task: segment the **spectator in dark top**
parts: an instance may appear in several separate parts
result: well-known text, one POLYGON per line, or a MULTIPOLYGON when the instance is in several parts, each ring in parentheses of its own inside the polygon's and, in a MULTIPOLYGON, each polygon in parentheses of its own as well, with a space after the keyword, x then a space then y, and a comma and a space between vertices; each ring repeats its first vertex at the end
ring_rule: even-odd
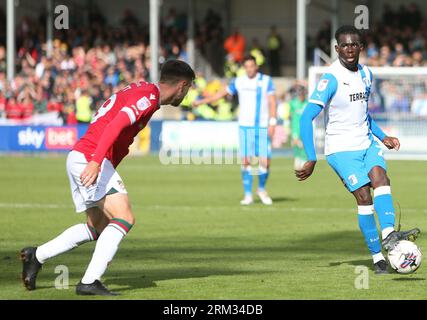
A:
POLYGON ((278 34, 276 26, 271 26, 270 33, 267 38, 267 46, 269 63, 270 71, 270 76, 281 76, 281 62, 280 60, 281 56, 281 52, 283 45, 283 41, 279 34, 278 34))

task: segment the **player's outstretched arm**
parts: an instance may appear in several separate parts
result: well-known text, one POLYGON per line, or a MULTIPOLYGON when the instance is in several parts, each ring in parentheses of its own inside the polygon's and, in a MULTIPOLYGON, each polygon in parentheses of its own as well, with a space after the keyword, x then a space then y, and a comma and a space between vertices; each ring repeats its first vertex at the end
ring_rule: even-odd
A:
POLYGON ((299 181, 305 180, 311 175, 314 170, 315 166, 317 160, 314 146, 313 133, 313 127, 312 122, 318 115, 322 109, 318 104, 309 103, 306 107, 302 115, 300 122, 300 134, 308 160, 304 165, 301 170, 296 170, 295 174, 299 181))
POLYGON ((400 147, 400 143, 397 137, 390 137, 385 134, 382 130, 376 123, 368 113, 368 120, 372 133, 389 149, 394 149, 398 151, 400 147))
POLYGON ((213 103, 214 102, 228 95, 228 93, 227 89, 222 89, 215 94, 211 96, 207 97, 203 99, 197 100, 192 103, 193 107, 197 107, 203 104, 213 103))

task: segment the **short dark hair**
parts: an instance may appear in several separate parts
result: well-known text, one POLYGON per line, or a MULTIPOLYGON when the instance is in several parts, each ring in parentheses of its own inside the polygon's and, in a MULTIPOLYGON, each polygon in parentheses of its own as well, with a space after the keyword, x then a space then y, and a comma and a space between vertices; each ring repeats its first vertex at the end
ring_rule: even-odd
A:
POLYGON ((191 83, 195 78, 195 74, 192 68, 188 64, 183 61, 179 60, 168 60, 162 65, 160 73, 160 82, 165 83, 169 83, 174 84, 181 80, 186 80, 191 83))
POLYGON ((245 61, 249 61, 251 60, 255 62, 256 64, 256 58, 252 55, 245 55, 242 62, 243 63, 247 62, 245 61))
POLYGON ((351 25, 344 25, 337 29, 335 33, 335 38, 338 44, 339 40, 339 38, 341 35, 348 34, 355 34, 359 36, 360 40, 362 40, 362 34, 360 30, 351 25))

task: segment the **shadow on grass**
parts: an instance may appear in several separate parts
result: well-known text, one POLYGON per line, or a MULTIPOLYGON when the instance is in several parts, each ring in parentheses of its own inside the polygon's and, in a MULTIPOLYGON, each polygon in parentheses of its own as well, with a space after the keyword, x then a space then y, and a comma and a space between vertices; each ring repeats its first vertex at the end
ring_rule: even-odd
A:
POLYGON ((329 266, 333 267, 338 266, 345 264, 355 266, 364 266, 371 267, 372 265, 372 259, 368 259, 364 260, 351 260, 345 261, 333 262, 329 263, 329 266))
MULTIPOLYGON (((259 244, 255 241, 248 242, 248 238, 227 238, 223 237, 213 238, 181 239, 179 243, 172 243, 163 239, 158 247, 150 248, 141 248, 138 255, 143 262, 144 259, 159 260, 163 265, 167 260, 172 263, 187 264, 188 267, 173 267, 166 269, 153 269, 141 272, 129 271, 117 272, 110 274, 106 284, 122 285, 129 288, 118 289, 123 291, 129 289, 155 287, 157 281, 175 279, 201 278, 218 275, 239 275, 275 272, 275 270, 268 269, 255 271, 244 269, 244 263, 267 260, 282 261, 286 262, 290 259, 297 259, 302 255, 301 260, 312 260, 318 262, 320 258, 338 254, 343 257, 364 254, 369 258, 369 253, 359 231, 340 231, 330 233, 306 235, 292 241, 273 241, 267 247, 265 241, 259 244), (218 261, 218 268, 206 268, 202 266, 197 268, 192 268, 190 264, 195 263, 199 264, 205 262, 212 264, 218 261), (237 271, 231 268, 221 268, 221 262, 225 262, 229 265, 234 263, 243 267, 237 271), (293 258, 292 253, 298 257, 293 258)), ((328 267, 333 267, 344 264, 356 266, 363 265, 371 267, 372 259, 345 260, 336 262, 330 262, 328 267)), ((126 247, 121 253, 122 257, 135 257, 135 251, 126 247)), ((137 247, 137 242, 131 244, 137 247)))
MULTIPOLYGON (((159 269, 141 270, 141 272, 131 271, 126 271, 112 272, 107 275, 105 282, 107 286, 112 284, 121 286, 122 287, 114 290, 118 292, 127 290, 147 288, 157 287, 156 282, 167 280, 205 278, 213 276, 225 276, 242 275, 259 274, 259 271, 251 271, 214 268, 177 268, 172 267, 167 269, 159 269)), ((267 270, 263 270, 261 273, 272 272, 267 270)))
POLYGON ((273 203, 288 202, 294 202, 299 200, 299 199, 287 197, 272 197, 273 203))
MULTIPOLYGON (((343 264, 358 265, 371 265, 371 260, 347 260, 355 255, 369 254, 360 232, 356 231, 341 231, 304 234, 286 234, 278 239, 266 236, 260 240, 253 239, 248 235, 244 237, 237 237, 209 236, 204 237, 187 235, 180 237, 179 241, 171 238, 153 238, 149 240, 150 246, 141 245, 141 239, 127 239, 119 250, 114 262, 121 266, 122 270, 107 272, 106 277, 106 284, 116 284, 125 287, 118 290, 155 287, 157 281, 179 279, 200 278, 214 276, 240 275, 278 272, 267 265, 263 270, 259 269, 255 271, 250 267, 251 263, 277 262, 295 260, 314 261, 313 267, 318 266, 319 261, 329 263, 328 267, 335 267, 343 264), (152 261, 158 261, 160 268, 153 267, 152 261), (145 270, 147 260, 151 260, 151 267, 145 270), (342 257, 344 261, 336 261, 337 256, 342 257), (126 265, 130 265, 134 268, 127 270, 126 265), (166 263, 170 268, 162 268, 166 263)), ((69 266, 71 272, 84 272, 93 250, 87 247, 75 249, 72 253, 63 255, 58 259, 51 259, 48 269, 41 270, 40 280, 54 279, 57 275, 52 275, 53 267, 59 263, 69 266)), ((9 261, 8 265, 0 275, 0 283, 9 283, 17 281, 22 267, 20 263, 9 261)), ((2 251, 0 257, 10 257, 14 253, 6 251, 2 251)), ((49 289, 55 286, 42 286, 38 289, 49 289)))
MULTIPOLYGON (((409 281, 424 281, 427 279, 423 278, 410 277, 404 278, 406 277, 402 277, 400 278, 394 278, 391 280, 398 281, 402 281, 400 282, 409 281)), ((403 274, 402 276, 404 276, 403 274)))

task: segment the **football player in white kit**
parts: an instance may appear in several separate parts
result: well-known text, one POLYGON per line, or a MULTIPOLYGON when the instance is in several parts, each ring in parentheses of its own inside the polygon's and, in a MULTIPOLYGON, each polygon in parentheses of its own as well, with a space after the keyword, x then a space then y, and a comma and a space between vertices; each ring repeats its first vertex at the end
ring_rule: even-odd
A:
POLYGON ((301 170, 296 171, 297 178, 301 181, 307 179, 313 172, 316 162, 316 156, 314 147, 312 121, 324 109, 326 130, 325 139, 325 153, 327 161, 342 180, 347 188, 355 197, 358 207, 358 217, 359 225, 373 259, 375 273, 387 273, 387 264, 381 250, 381 244, 387 252, 400 240, 410 240, 414 241, 421 231, 417 228, 405 232, 395 231, 395 213, 391 194, 390 181, 386 172, 386 164, 379 143, 375 140, 374 136, 389 149, 399 150, 401 144, 397 138, 387 136, 377 125, 368 112, 368 103, 372 81, 372 73, 369 68, 358 63, 360 53, 363 48, 361 32, 353 26, 343 26, 336 31, 335 36, 337 43, 335 49, 338 54, 338 59, 330 65, 329 70, 322 76, 309 100, 309 104, 303 113, 300 124, 301 137, 308 157, 308 161, 301 170), (381 243, 375 221, 374 210, 376 211, 381 229, 382 241, 381 243), (373 188, 373 199, 370 193, 373 188))
POLYGON ((240 203, 243 205, 249 205, 253 203, 252 190, 252 182, 254 173, 251 164, 251 160, 256 157, 259 164, 257 172, 259 183, 257 193, 261 201, 266 205, 271 205, 272 201, 265 188, 269 173, 271 153, 271 140, 276 124, 276 109, 275 88, 271 77, 258 72, 258 68, 256 60, 253 56, 249 55, 243 59, 243 64, 246 74, 233 79, 226 88, 209 97, 195 101, 192 105, 196 107, 202 104, 214 102, 228 95, 238 95, 240 109, 238 118, 239 126, 239 138, 240 154, 242 161, 241 171, 244 190, 244 198, 240 203))

